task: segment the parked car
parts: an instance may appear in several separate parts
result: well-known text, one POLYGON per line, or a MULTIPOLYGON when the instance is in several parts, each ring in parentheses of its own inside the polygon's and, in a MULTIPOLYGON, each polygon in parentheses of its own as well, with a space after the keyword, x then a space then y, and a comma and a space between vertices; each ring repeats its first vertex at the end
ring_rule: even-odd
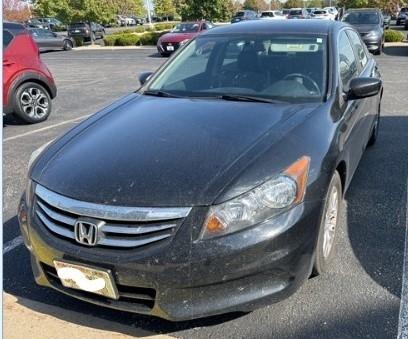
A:
POLYGON ((50 27, 49 26, 47 23, 44 23, 38 20, 38 19, 33 18, 28 20, 25 23, 26 27, 33 28, 38 28, 45 29, 49 30, 50 27))
POLYGON ((103 39, 106 33, 104 27, 101 25, 93 22, 92 21, 90 26, 89 23, 80 22, 76 23, 73 23, 69 25, 68 30, 68 36, 73 38, 78 37, 80 37, 84 39, 84 41, 90 41, 91 39, 95 41, 97 39, 103 39))
POLYGON ((157 49, 159 53, 163 56, 168 56, 170 55, 203 31, 208 30, 214 27, 213 23, 206 21, 198 21, 196 22, 183 22, 176 25, 171 32, 165 34, 160 37, 157 43, 157 49))
POLYGON ((263 11, 260 16, 260 19, 273 20, 277 20, 286 19, 286 18, 282 13, 282 11, 278 10, 271 10, 269 11, 263 11))
POLYGON ((61 137, 37 150, 30 159, 27 188, 19 205, 18 217, 25 244, 29 249, 36 282, 85 301, 113 308, 176 320, 182 320, 235 311, 248 311, 283 299, 294 293, 311 275, 325 273, 340 247, 337 239, 344 221, 343 200, 365 148, 375 143, 378 131, 382 91, 382 83, 375 59, 369 54, 355 29, 340 22, 316 20, 286 20, 271 22, 256 20, 236 25, 225 25, 200 34, 155 74, 144 73, 140 78, 143 87, 81 123, 61 137))
POLYGON ((66 26, 59 20, 55 18, 51 17, 45 17, 41 18, 37 18, 37 20, 43 24, 48 26, 50 30, 54 31, 57 30, 62 30, 66 28, 66 26))
POLYGON ((136 20, 130 17, 129 17, 118 15, 117 18, 117 22, 119 26, 131 26, 136 25, 136 20))
POLYGON ((292 8, 290 10, 287 18, 290 19, 309 19, 310 17, 310 16, 308 12, 305 8, 292 8))
POLYGON ((383 23, 384 29, 389 29, 390 27, 391 19, 391 15, 386 13, 381 12, 383 13, 381 13, 383 17, 383 23))
POLYGON ((396 24, 397 26, 402 25, 404 25, 407 20, 408 14, 408 7, 403 7, 399 10, 401 11, 398 13, 396 24))
POLYGON ((338 17, 339 13, 336 7, 325 7, 324 10, 327 10, 330 15, 332 16, 332 20, 338 20, 338 17))
POLYGON ((72 49, 74 45, 73 39, 64 35, 59 35, 49 30, 37 28, 30 28, 28 31, 30 32, 40 51, 53 50, 63 50, 67 51, 72 49))
POLYGON ((322 9, 316 9, 311 15, 312 18, 315 19, 330 20, 334 20, 333 16, 329 14, 330 13, 326 10, 322 9))
POLYGON ((130 17, 134 20, 136 25, 144 25, 146 21, 145 20, 144 18, 135 16, 130 17))
POLYGON ((233 17, 231 21, 231 23, 237 23, 242 21, 253 20, 257 19, 258 17, 257 13, 255 11, 249 10, 240 10, 242 11, 238 11, 233 17))
POLYGON ((46 120, 50 115, 52 108, 52 99, 56 98, 57 91, 53 76, 47 67, 42 61, 39 55, 38 47, 24 26, 20 24, 8 22, 3 22, 3 113, 6 114, 14 113, 17 117, 28 123, 37 123, 46 120))
POLYGON ((282 14, 287 18, 290 12, 290 9, 282 9, 282 14))
POLYGON ((368 49, 375 54, 380 55, 382 52, 385 40, 383 18, 380 10, 368 8, 366 9, 349 9, 345 14, 342 20, 344 22, 346 22, 354 26, 360 34, 368 49))

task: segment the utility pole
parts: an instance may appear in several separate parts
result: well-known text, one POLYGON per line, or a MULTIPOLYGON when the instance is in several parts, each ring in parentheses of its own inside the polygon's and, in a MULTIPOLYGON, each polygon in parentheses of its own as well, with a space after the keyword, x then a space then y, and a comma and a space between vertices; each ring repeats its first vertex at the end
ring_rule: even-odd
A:
POLYGON ((151 15, 151 13, 150 0, 146 0, 147 13, 148 17, 148 25, 151 26, 152 26, 151 15))

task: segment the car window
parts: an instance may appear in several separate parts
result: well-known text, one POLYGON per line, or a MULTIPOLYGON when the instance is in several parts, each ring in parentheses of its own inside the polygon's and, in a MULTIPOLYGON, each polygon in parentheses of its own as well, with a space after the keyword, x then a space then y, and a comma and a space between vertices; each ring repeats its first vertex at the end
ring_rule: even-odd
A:
POLYGON ((13 37, 13 36, 9 31, 5 30, 3 30, 3 49, 7 48, 11 41, 12 41, 13 37))
POLYGON ((321 101, 326 90, 327 64, 326 37, 311 35, 278 35, 272 35, 255 37, 244 35, 222 36, 201 36, 185 47, 177 57, 152 80, 148 89, 164 91, 176 95, 188 97, 218 97, 224 95, 249 95, 261 98, 279 100, 287 102, 312 102, 321 101))
POLYGON ((348 32, 350 39, 350 40, 354 47, 356 51, 359 63, 360 63, 361 68, 364 68, 368 61, 368 58, 364 47, 359 35, 354 31, 350 31, 348 32))
POLYGON ((357 74, 358 70, 357 65, 357 61, 353 49, 349 40, 344 30, 340 33, 338 47, 339 61, 340 75, 343 86, 343 89, 346 93, 349 89, 350 82, 357 74))

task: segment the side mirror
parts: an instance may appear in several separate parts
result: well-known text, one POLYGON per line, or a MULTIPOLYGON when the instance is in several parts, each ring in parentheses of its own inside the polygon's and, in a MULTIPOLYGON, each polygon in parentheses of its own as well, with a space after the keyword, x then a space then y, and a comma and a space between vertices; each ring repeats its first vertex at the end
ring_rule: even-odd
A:
POLYGON ((144 85, 149 78, 153 75, 153 72, 144 72, 139 75, 139 81, 141 85, 144 85))
POLYGON ((382 80, 375 78, 355 78, 351 80, 349 92, 347 94, 347 100, 352 100, 365 98, 374 96, 378 94, 381 89, 382 85, 382 80))

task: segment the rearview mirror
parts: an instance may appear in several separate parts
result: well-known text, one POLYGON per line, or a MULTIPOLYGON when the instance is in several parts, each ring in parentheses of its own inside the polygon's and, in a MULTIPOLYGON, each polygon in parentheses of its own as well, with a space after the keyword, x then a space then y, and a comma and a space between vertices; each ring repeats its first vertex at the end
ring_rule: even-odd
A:
POLYGON ((144 85, 148 79, 152 76, 153 72, 144 72, 139 75, 139 81, 141 85, 144 85))
POLYGON ((356 78, 352 79, 350 83, 350 87, 349 91, 347 95, 347 100, 352 100, 365 98, 377 95, 382 87, 382 80, 375 78, 367 78, 361 77, 363 78, 356 78))

